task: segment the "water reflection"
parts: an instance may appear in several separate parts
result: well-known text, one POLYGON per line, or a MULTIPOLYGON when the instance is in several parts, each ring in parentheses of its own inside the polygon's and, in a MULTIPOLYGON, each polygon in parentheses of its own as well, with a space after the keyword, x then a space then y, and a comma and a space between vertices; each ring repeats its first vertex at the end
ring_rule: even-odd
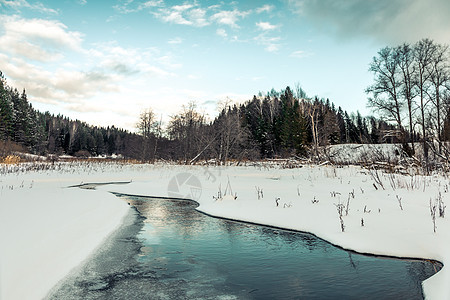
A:
POLYGON ((194 209, 197 205, 191 201, 167 199, 158 199, 143 197, 138 198, 131 198, 127 200, 132 206, 137 207, 141 215, 145 217, 145 223, 151 223, 153 228, 172 227, 174 231, 181 235, 185 239, 190 239, 196 236, 200 232, 205 224, 203 216, 196 213, 194 209), (171 204, 169 205, 152 205, 152 199, 155 201, 165 201, 171 204))
POLYGON ((422 261, 390 259, 360 255, 337 248, 311 235, 213 218, 204 215, 194 210, 196 204, 183 200, 157 199, 127 196, 122 198, 136 208, 139 213, 128 229, 122 228, 122 235, 114 238, 106 249, 72 277, 50 298, 83 299, 209 299, 331 299, 422 299, 422 292, 420 282, 435 273, 433 263, 422 261))

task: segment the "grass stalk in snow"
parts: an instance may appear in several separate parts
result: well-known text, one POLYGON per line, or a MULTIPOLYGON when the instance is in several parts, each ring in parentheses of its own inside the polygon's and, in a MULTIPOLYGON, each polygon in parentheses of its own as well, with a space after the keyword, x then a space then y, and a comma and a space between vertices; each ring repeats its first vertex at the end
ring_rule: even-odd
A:
POLYGON ((339 215, 339 218, 341 230, 343 232, 345 231, 345 227, 343 219, 343 212, 345 207, 344 204, 340 203, 336 204, 333 204, 336 206, 338 215, 339 215))
POLYGON ((388 174, 389 182, 393 190, 395 191, 396 189, 395 175, 392 173, 390 173, 388 174))
POLYGON ((439 192, 437 197, 439 213, 439 217, 444 218, 445 216, 445 209, 446 207, 442 199, 442 197, 441 192, 439 192))
POLYGON ((385 188, 379 174, 380 172, 374 168, 373 169, 369 169, 369 173, 374 181, 375 181, 374 185, 376 189, 378 189, 376 185, 380 186, 384 191, 385 189, 385 188))
POLYGON ((436 232, 436 210, 437 206, 435 201, 434 204, 431 198, 430 199, 430 212, 433 224, 433 230, 435 234, 436 232))
POLYGON ((255 186, 256 192, 257 192, 257 196, 258 200, 259 200, 263 198, 263 189, 257 186, 255 186))
POLYGON ((346 206, 345 207, 345 215, 348 216, 349 209, 350 199, 354 199, 355 197, 355 193, 353 188, 352 192, 349 192, 349 193, 346 206))
POLYGON ((397 195, 396 196, 396 197, 398 201, 400 209, 403 211, 402 202, 402 198, 397 195))

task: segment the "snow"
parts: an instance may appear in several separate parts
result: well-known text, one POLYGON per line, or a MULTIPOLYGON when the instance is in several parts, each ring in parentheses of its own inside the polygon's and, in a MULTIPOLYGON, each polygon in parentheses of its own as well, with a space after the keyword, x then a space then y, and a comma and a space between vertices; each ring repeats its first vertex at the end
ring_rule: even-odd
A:
POLYGON ((89 256, 112 231, 121 224, 122 219, 128 210, 128 206, 109 193, 77 189, 69 189, 63 188, 66 184, 56 172, 52 174, 28 174, 19 176, 11 175, 6 178, 0 176, 0 238, 1 242, 0 253, 0 299, 42 299, 56 283, 89 256))
POLYGON ((399 158, 399 153, 402 145, 394 144, 338 144, 336 145, 332 145, 325 149, 324 148, 325 152, 333 162, 347 164, 354 164, 371 162, 384 161, 397 161, 399 158))
MULTIPOLYGON (((2 243, 0 255, 1 272, 0 284, 2 299, 41 299, 55 284, 98 247, 107 235, 117 227, 128 210, 126 203, 107 192, 111 191, 127 194, 166 197, 175 193, 180 197, 193 199, 200 204, 198 210, 214 216, 309 232, 336 245, 362 253, 438 260, 446 265, 450 260, 450 227, 448 215, 441 219, 437 213, 435 233, 430 213, 430 199, 434 202, 440 194, 444 203, 448 205, 450 196, 450 184, 446 176, 393 175, 352 166, 338 168, 331 166, 306 166, 294 169, 282 169, 261 163, 256 166, 233 167, 178 166, 165 164, 147 165, 104 165, 100 167, 73 166, 64 172, 62 167, 55 171, 14 173, 0 176, 0 235, 2 243), (132 180, 129 184, 106 185, 98 186, 96 191, 65 187, 81 183, 118 181, 123 182, 132 180), (345 209, 342 217, 346 231, 342 232, 337 209, 338 204, 346 206, 349 202, 348 216, 345 209), (199 180, 194 180, 185 173, 194 176, 199 180)), ((450 272, 446 266, 439 272, 423 283, 426 299, 450 299, 450 272)))

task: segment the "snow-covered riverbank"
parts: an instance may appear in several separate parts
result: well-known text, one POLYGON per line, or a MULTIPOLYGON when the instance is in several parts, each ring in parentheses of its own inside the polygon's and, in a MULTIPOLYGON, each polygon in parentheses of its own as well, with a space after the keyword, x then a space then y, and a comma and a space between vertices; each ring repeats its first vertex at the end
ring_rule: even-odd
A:
MULTIPOLYGON (((365 170, 355 167, 342 168, 309 166, 297 169, 283 169, 260 166, 244 167, 224 167, 152 165, 112 167, 86 171, 80 168, 70 172, 50 171, 43 173, 10 174, 1 176, 0 225, 2 245, 1 252, 1 293, 4 299, 34 299, 42 297, 54 284, 90 254, 112 230, 117 227, 127 210, 128 205, 105 191, 111 191, 137 195, 183 197, 191 198, 200 203, 199 210, 211 215, 309 232, 342 247, 364 253, 440 260, 445 264, 450 261, 450 224, 447 216, 440 218, 438 208, 436 214, 436 234, 430 213, 430 199, 434 203, 440 196, 444 204, 450 200, 448 179, 438 176, 432 177, 389 175, 379 172, 370 174, 365 170), (99 186, 96 191, 63 188, 70 185, 88 182, 130 181, 130 184, 99 186), (341 232, 341 224, 337 210, 338 205, 343 207, 342 221, 346 231, 341 232), (238 199, 229 195, 231 191, 238 199), (221 195, 229 194, 218 200, 221 195)), ((424 291, 427 299, 450 299, 450 273, 445 265, 443 270, 424 283, 424 291)))
POLYGON ((66 184, 78 182, 70 179, 75 177, 53 172, 44 174, 32 173, 17 175, 0 176, 0 299, 42 299, 55 284, 90 255, 114 229, 118 227, 128 210, 128 206, 110 193, 78 189, 65 189, 66 184))

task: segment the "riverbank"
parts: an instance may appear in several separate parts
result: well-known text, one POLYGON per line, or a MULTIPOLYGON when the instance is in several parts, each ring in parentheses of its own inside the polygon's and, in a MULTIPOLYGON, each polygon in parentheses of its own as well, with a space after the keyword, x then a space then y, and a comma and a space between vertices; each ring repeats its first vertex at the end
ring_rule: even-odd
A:
POLYGON ((127 205, 121 201, 117 201, 116 197, 106 192, 64 188, 63 176, 55 174, 34 174, 30 173, 22 176, 2 177, 0 197, 0 299, 10 300, 19 299, 42 299, 54 285, 91 254, 102 242, 109 235, 121 224, 122 219, 129 210, 127 205))

